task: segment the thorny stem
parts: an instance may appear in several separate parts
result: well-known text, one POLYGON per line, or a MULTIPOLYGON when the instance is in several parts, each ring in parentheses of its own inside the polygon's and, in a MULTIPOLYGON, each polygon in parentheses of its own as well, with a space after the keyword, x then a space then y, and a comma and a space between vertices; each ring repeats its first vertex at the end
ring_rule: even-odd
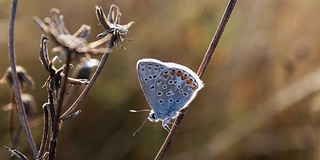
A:
POLYGON ((109 42, 108 43, 105 52, 102 57, 98 66, 91 79, 90 80, 89 84, 87 85, 80 95, 75 101, 72 105, 60 118, 62 120, 66 119, 70 114, 72 114, 75 109, 79 106, 80 102, 82 102, 84 98, 88 93, 97 79, 105 64, 108 58, 109 54, 110 54, 115 43, 116 37, 115 35, 112 35, 109 42))
MULTIPOLYGON (((214 36, 209 46, 201 64, 197 72, 200 78, 205 74, 206 69, 210 62, 211 58, 213 55, 215 48, 216 48, 219 41, 231 14, 235 5, 237 1, 238 0, 229 0, 228 4, 221 20, 214 36)), ((178 130, 178 126, 180 126, 188 107, 180 111, 183 114, 179 114, 179 115, 172 126, 171 130, 167 136, 163 144, 155 158, 155 160, 161 160, 173 141, 173 139, 176 134, 178 130)))
POLYGON ((65 48, 67 56, 66 57, 66 66, 65 75, 62 81, 62 84, 59 93, 59 97, 57 106, 56 115, 54 123, 52 123, 54 126, 54 128, 50 142, 50 144, 49 151, 50 149, 49 156, 49 160, 55 160, 57 144, 58 136, 62 123, 62 122, 59 117, 60 117, 62 110, 63 103, 66 92, 67 83, 67 79, 70 68, 71 60, 71 54, 72 52, 68 49, 70 48, 65 48))
POLYGON ((27 140, 27 142, 32 152, 34 158, 36 158, 38 152, 34 141, 28 124, 26 115, 25 110, 23 106, 21 95, 19 88, 18 78, 16 68, 16 63, 14 49, 14 26, 16 11, 18 0, 12 0, 11 13, 10 12, 9 23, 9 45, 8 43, 9 51, 9 58, 11 70, 11 74, 13 83, 13 88, 18 109, 19 116, 21 123, 23 129, 27 140))

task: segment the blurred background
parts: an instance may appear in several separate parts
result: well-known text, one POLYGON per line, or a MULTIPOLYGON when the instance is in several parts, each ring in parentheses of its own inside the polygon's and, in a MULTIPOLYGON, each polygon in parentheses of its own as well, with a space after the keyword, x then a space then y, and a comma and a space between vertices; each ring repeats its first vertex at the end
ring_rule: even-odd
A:
MULTIPOLYGON (((191 104, 177 135, 164 159, 171 160, 217 159, 226 160, 320 160, 319 140, 320 110, 319 84, 320 80, 319 62, 320 40, 320 0, 261 0, 257 1, 242 0, 237 3, 208 68, 202 79, 206 85, 191 104)), ((111 159, 141 160, 154 159, 167 134, 160 123, 147 122, 138 135, 134 137, 132 135, 147 116, 147 113, 129 113, 129 109, 150 109, 139 85, 135 66, 138 59, 150 57, 165 61, 171 61, 185 65, 195 71, 199 66, 227 4, 227 0, 179 0, 175 1, 121 0, 94 0, 90 1, 74 0, 66 1, 19 1, 15 29, 15 48, 18 64, 23 66, 33 78, 36 85, 35 89, 26 88, 25 92, 33 95, 38 106, 34 116, 38 118, 42 116, 41 105, 47 101, 47 93, 45 88, 41 88, 48 76, 38 59, 40 35, 43 33, 31 18, 36 15, 41 19, 50 16, 49 9, 56 7, 60 9, 69 30, 73 34, 83 23, 91 26, 89 42, 97 40, 96 35, 104 30, 95 17, 95 5, 102 6, 107 13, 110 5, 115 4, 119 6, 122 13, 121 22, 125 24, 131 21, 136 22, 129 30, 127 38, 136 40, 123 42, 126 49, 113 50, 97 82, 81 105, 82 114, 63 123, 58 142, 57 159, 96 160, 111 159)), ((9 65, 7 44, 8 20, 11 1, 0 0, 0 74, 4 74, 9 65)), ((8 130, 8 111, 0 110, 0 146, 10 145, 8 130)), ((10 102, 10 90, 8 85, 0 85, 0 107, 10 102)), ((31 128, 38 147, 41 139, 43 122, 31 128)), ((18 150, 32 158, 23 134, 22 133, 18 150)), ((0 149, 0 159, 9 159, 9 154, 4 148, 0 149)), ((55 47, 51 40, 49 47, 55 47)), ((56 55, 51 52, 51 57, 56 55)))

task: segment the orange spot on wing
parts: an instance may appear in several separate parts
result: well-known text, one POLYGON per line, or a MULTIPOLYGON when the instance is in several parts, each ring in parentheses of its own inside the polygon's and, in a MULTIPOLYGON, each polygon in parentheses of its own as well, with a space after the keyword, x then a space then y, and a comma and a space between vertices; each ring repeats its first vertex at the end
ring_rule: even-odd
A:
POLYGON ((185 75, 184 73, 181 77, 182 80, 185 80, 187 77, 186 73, 185 75))
POLYGON ((193 90, 195 90, 199 87, 197 86, 192 86, 190 88, 193 90))
POLYGON ((168 78, 169 75, 165 73, 164 75, 163 73, 163 76, 165 79, 168 78))
POLYGON ((157 81, 157 83, 160 83, 161 82, 161 78, 160 77, 157 81))
POLYGON ((187 84, 191 84, 194 80, 195 79, 189 78, 186 82, 187 84))
POLYGON ((182 71, 179 70, 177 73, 177 75, 178 77, 182 75, 182 71))
POLYGON ((172 76, 176 74, 176 72, 175 71, 171 71, 171 74, 172 76))

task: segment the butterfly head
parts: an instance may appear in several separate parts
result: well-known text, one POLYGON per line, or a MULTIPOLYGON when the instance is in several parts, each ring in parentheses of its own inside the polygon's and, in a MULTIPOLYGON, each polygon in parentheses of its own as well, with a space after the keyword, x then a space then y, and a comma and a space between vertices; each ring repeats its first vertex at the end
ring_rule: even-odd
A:
POLYGON ((158 122, 160 120, 156 114, 155 114, 153 110, 151 110, 148 117, 148 120, 152 122, 158 122))

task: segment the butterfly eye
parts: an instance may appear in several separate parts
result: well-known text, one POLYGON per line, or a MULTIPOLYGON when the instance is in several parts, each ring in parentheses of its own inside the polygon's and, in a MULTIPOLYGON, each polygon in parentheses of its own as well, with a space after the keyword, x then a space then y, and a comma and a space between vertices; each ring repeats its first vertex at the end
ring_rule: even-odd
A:
POLYGON ((149 113, 149 118, 154 121, 155 119, 156 121, 156 117, 155 113, 151 113, 150 115, 149 113))

